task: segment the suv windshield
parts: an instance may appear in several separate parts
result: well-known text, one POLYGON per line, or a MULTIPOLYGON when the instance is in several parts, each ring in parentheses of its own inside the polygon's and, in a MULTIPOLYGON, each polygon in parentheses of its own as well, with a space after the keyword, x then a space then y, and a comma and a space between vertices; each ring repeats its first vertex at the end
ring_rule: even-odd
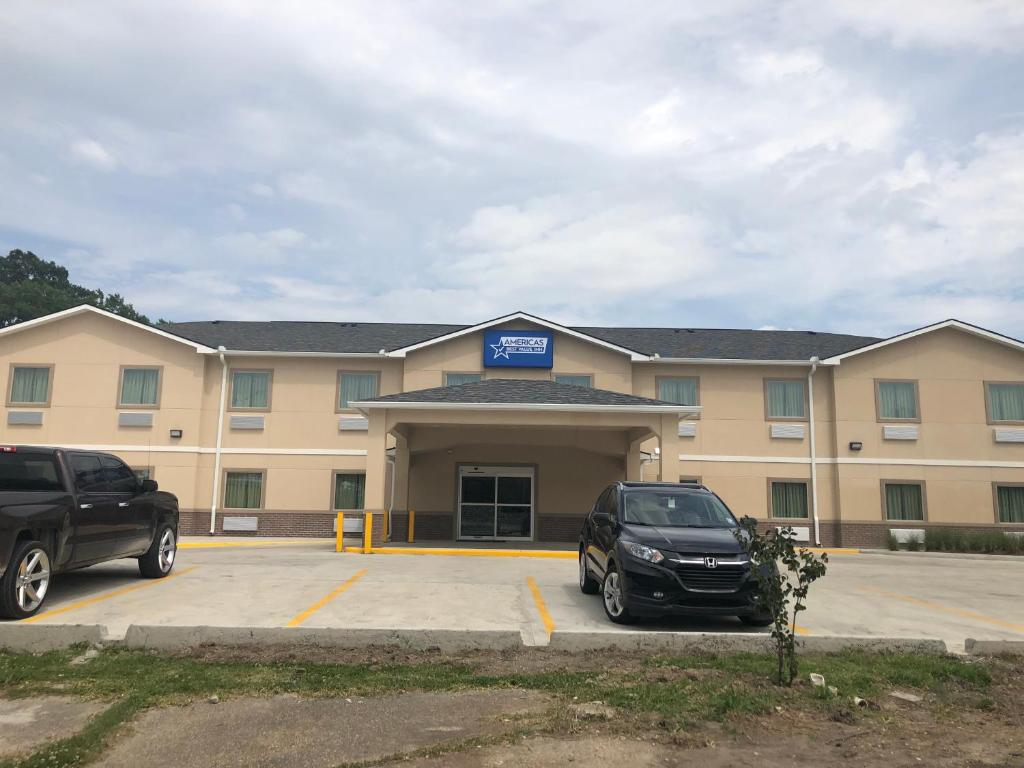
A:
POLYGON ((710 493, 671 489, 632 489, 623 493, 624 523, 669 527, 737 528, 736 520, 720 500, 710 493))

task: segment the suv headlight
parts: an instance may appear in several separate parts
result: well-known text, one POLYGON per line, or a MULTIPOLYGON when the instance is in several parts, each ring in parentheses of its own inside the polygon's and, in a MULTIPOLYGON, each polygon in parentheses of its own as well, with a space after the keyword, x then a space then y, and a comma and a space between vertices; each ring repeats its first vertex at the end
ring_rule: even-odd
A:
POLYGON ((663 554, 659 550, 637 542, 623 542, 623 546, 628 553, 638 559, 656 564, 662 562, 665 558, 663 554))

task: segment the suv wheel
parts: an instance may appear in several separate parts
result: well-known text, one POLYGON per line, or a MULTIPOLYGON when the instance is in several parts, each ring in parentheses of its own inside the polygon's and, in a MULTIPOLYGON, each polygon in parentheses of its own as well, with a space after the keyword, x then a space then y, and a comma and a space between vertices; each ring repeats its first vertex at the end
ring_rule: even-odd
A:
POLYGON ((52 577, 49 555, 43 545, 37 541, 23 541, 15 547, 8 568, 0 582, 0 615, 10 618, 19 619, 27 618, 37 613, 43 605, 52 577))
POLYGON ((746 615, 741 615, 738 617, 744 625, 756 627, 766 627, 774 623, 771 616, 766 614, 748 614, 746 615))
POLYGON ((612 622, 622 624, 632 623, 633 619, 628 610, 626 603, 624 584, 623 580, 619 572, 617 564, 612 563, 606 572, 602 586, 602 600, 606 614, 612 622))
POLYGON ((165 524, 158 532, 149 550, 138 560, 140 572, 145 578, 163 578, 169 574, 175 562, 177 545, 175 531, 171 526, 165 524))
POLYGON ((582 592, 589 595, 597 594, 600 590, 601 584, 590 575, 586 562, 586 555, 585 550, 581 548, 579 554, 579 585, 582 592))

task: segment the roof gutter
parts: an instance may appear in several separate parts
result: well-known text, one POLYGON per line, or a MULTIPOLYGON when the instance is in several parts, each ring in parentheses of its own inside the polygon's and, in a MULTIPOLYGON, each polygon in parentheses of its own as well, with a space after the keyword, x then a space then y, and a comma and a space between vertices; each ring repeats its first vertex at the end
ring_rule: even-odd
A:
POLYGON ((677 414, 683 417, 696 417, 702 412, 702 406, 662 405, 615 405, 540 403, 484 403, 438 402, 384 401, 353 401, 348 404, 365 415, 373 409, 418 410, 514 411, 570 412, 589 413, 640 413, 677 414))
POLYGON ((268 351, 255 350, 251 351, 245 350, 227 350, 222 347, 217 350, 212 350, 205 354, 216 354, 220 356, 239 357, 273 357, 296 358, 367 358, 378 359, 390 357, 384 350, 374 353, 348 353, 314 352, 268 351))
MULTIPOLYGON (((742 365, 807 367, 812 364, 807 360, 784 360, 733 358, 683 358, 661 357, 657 353, 640 362, 682 364, 709 365, 742 365)), ((837 362, 819 361, 817 365, 837 365, 837 362)))

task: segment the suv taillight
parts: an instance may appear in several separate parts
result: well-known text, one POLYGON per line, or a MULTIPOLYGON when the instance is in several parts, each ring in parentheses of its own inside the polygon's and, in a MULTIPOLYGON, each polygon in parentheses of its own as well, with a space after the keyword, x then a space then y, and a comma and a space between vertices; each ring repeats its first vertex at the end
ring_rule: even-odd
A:
POLYGON ((17 451, 16 446, 0 446, 0 453, 16 453, 17 451))

